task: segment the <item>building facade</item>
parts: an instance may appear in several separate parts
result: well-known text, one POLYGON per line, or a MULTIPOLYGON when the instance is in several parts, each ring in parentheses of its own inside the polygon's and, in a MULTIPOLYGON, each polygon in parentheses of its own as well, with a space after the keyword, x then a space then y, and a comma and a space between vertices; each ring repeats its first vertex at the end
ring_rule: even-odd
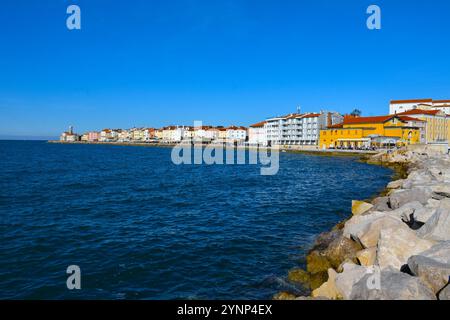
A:
POLYGON ((361 117, 345 116, 343 123, 331 126, 326 129, 321 130, 319 146, 323 149, 361 149, 374 147, 393 146, 401 146, 420 143, 423 135, 423 121, 418 119, 407 116, 392 115, 387 116, 365 117, 361 117))
POLYGON ((430 144, 431 143, 444 143, 449 141, 450 135, 450 116, 446 115, 443 111, 439 110, 431 110, 413 109, 409 110, 398 114, 401 115, 408 116, 425 122, 425 139, 424 143, 430 144))
POLYGON ((247 139, 247 129, 248 128, 244 127, 231 126, 226 128, 226 143, 244 143, 247 139))
POLYGON ((252 125, 248 128, 248 144, 252 146, 267 146, 267 131, 265 126, 266 122, 267 121, 263 121, 252 125))
POLYGON ((267 119, 264 126, 266 130, 268 145, 317 145, 319 142, 320 130, 342 122, 343 118, 339 113, 333 112, 323 112, 319 113, 291 114, 284 116, 267 119))
POLYGON ((438 110, 442 111, 445 115, 450 115, 450 100, 444 100, 422 99, 416 99, 414 100, 392 100, 390 103, 390 114, 399 114, 407 111, 416 109, 427 110, 438 110))

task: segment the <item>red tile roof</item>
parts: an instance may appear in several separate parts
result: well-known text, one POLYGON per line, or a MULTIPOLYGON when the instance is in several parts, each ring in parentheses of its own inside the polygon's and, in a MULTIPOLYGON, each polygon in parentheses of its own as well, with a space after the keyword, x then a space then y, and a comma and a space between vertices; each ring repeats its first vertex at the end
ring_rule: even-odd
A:
POLYGON ((255 124, 251 125, 249 126, 253 128, 258 128, 263 127, 266 122, 267 121, 261 121, 263 122, 259 122, 255 124))
POLYGON ((412 109, 401 113, 398 113, 398 115, 435 115, 441 111, 439 110, 428 110, 416 109, 412 109))
POLYGON ((434 101, 431 99, 414 99, 410 100, 393 100, 389 103, 394 104, 413 103, 431 103, 434 101))
POLYGON ((435 100, 432 102, 437 103, 450 103, 450 100, 435 100))
POLYGON ((406 115, 402 116, 401 114, 396 114, 398 115, 375 116, 371 117, 358 117, 348 116, 344 117, 344 121, 343 124, 353 124, 374 123, 383 123, 388 121, 395 117, 399 119, 404 122, 409 121, 419 121, 418 119, 407 116, 406 115))

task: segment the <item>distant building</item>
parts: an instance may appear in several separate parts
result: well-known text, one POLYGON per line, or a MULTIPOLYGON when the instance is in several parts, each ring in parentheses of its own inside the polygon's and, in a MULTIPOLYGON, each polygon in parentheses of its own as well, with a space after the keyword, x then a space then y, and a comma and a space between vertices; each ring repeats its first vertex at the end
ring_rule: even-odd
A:
POLYGON ((267 131, 265 126, 266 122, 267 121, 263 121, 249 126, 248 131, 248 144, 252 146, 267 146, 267 131))
POLYGON ((247 129, 246 127, 238 126, 240 127, 234 126, 230 126, 226 128, 226 142, 231 144, 232 143, 242 143, 246 141, 247 139, 247 129))
POLYGON ((60 135, 60 141, 65 142, 75 142, 80 140, 80 136, 73 132, 73 128, 74 127, 70 126, 68 131, 64 132, 60 135))
POLYGON ((105 142, 114 142, 118 140, 118 136, 119 132, 116 130, 110 129, 103 129, 100 133, 100 140, 98 141, 105 142))
POLYGON ((92 132, 88 132, 88 141, 91 142, 96 142, 100 141, 100 133, 96 131, 90 131, 92 132))
POLYGON ((162 128, 162 142, 169 143, 176 143, 181 142, 184 136, 184 132, 185 130, 183 126, 169 126, 162 128))
POLYGON ((278 117, 271 118, 266 120, 265 127, 267 134, 267 143, 270 145, 317 145, 319 141, 320 130, 326 128, 331 125, 337 124, 342 122, 343 118, 339 113, 333 112, 322 112, 320 113, 310 113, 300 114, 296 113, 278 117))
POLYGON ((407 111, 416 109, 427 110, 439 110, 446 114, 446 115, 450 115, 450 100, 444 100, 422 99, 414 99, 412 100, 392 100, 390 103, 390 114, 399 114, 407 111))

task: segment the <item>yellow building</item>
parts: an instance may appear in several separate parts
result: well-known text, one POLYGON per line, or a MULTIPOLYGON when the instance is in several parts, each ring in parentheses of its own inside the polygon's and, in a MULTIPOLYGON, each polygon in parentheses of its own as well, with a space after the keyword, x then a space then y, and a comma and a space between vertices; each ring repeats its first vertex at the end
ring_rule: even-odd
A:
POLYGON ((387 116, 365 117, 358 117, 348 116, 344 117, 343 123, 332 126, 320 131, 319 147, 324 149, 333 148, 353 149, 360 148, 381 147, 381 146, 394 145, 399 146, 419 143, 423 142, 425 121, 407 116, 393 115, 387 116))
POLYGON ((397 115, 404 116, 408 116, 414 118, 419 119, 426 122, 425 135, 425 143, 441 143, 450 141, 450 117, 440 110, 433 110, 414 109, 403 112, 397 115))

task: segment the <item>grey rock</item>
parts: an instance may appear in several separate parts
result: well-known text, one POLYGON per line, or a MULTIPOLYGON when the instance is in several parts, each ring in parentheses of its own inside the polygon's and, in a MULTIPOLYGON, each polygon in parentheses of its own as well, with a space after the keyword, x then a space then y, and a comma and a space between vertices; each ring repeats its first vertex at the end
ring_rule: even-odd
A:
POLYGON ((367 268, 356 264, 345 263, 343 266, 343 272, 336 275, 335 280, 335 286, 338 292, 342 298, 346 300, 350 299, 351 292, 353 287, 361 278, 367 274, 367 268))
POLYGON ((397 209, 410 202, 417 201, 424 205, 427 204, 428 200, 432 197, 433 194, 430 187, 417 187, 409 190, 397 190, 390 195, 390 207, 393 209, 397 209))
POLYGON ((443 241, 450 240, 450 199, 445 199, 441 201, 440 206, 436 210, 432 217, 430 217, 422 228, 418 232, 418 236, 426 239, 439 241, 443 241))
POLYGON ((435 294, 425 285, 417 277, 413 277, 407 274, 392 270, 391 269, 366 275, 354 285, 349 299, 356 300, 436 300, 435 294))
POLYGON ((448 285, 440 292, 438 298, 439 296, 439 300, 444 300, 449 301, 450 299, 450 282, 449 285, 448 285))
POLYGON ((438 293, 448 282, 450 274, 450 264, 445 264, 429 258, 419 255, 409 257, 408 261, 408 265, 412 273, 420 278, 424 284, 426 284, 434 293, 438 293))
POLYGON ((400 179, 400 180, 393 181, 388 184, 387 187, 389 189, 397 189, 401 188, 405 180, 404 179, 400 179))
POLYGON ((379 237, 377 253, 377 262, 381 269, 389 268, 390 267, 396 270, 400 270, 403 265, 407 263, 409 257, 416 255, 432 247, 436 243, 432 241, 419 238, 416 234, 416 232, 410 229, 406 226, 401 226, 381 229, 379 237))
POLYGON ((387 196, 383 197, 379 197, 373 200, 372 203, 374 206, 372 209, 372 210, 377 211, 390 211, 391 209, 389 205, 389 197, 387 196))

